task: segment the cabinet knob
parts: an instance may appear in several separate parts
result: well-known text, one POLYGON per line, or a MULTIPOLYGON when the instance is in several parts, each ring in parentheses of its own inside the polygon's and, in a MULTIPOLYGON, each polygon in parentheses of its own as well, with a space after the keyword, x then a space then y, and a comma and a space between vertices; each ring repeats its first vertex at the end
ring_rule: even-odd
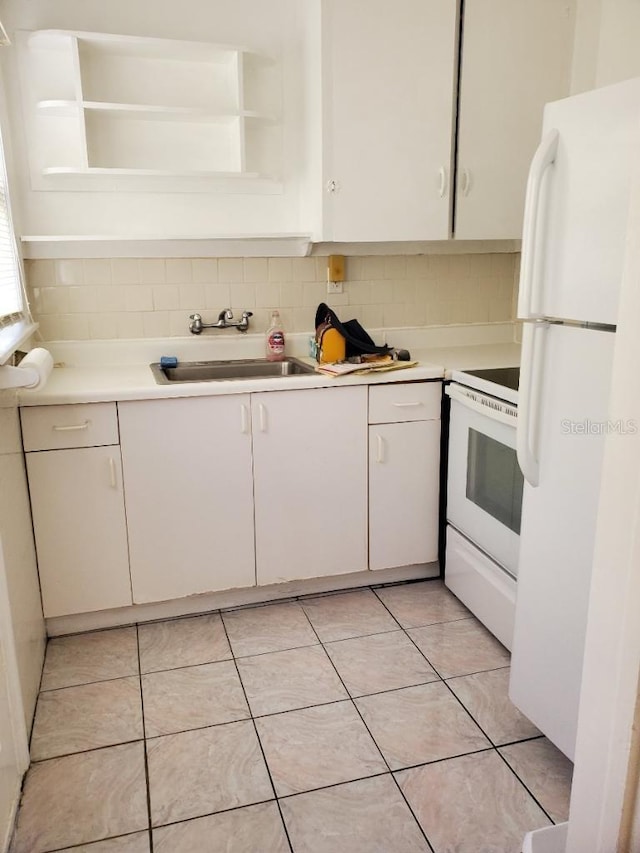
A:
POLYGON ((240 408, 241 416, 241 434, 249 434, 249 421, 248 410, 247 406, 243 404, 240 408))
POLYGON ((471 172, 467 169, 463 167, 461 174, 461 180, 460 187, 462 194, 464 197, 468 196, 471 189, 471 172))
POLYGON ((261 432, 267 432, 268 426, 267 411, 265 406, 261 402, 258 407, 259 415, 259 427, 261 432))
POLYGON ((438 194, 440 198, 444 198, 446 194, 447 190, 447 171, 445 167, 441 166, 438 171, 439 181, 438 194))

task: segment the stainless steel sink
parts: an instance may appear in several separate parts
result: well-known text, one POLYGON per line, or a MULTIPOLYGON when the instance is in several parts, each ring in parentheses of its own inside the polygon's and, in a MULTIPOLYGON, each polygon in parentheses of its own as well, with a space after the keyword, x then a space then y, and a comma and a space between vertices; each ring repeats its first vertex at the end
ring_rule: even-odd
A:
POLYGON ((282 361, 275 362, 262 359, 186 362, 178 363, 177 367, 161 367, 159 363, 152 363, 150 366, 157 384, 171 384, 183 382, 198 382, 283 377, 314 373, 314 367, 294 358, 288 358, 282 361))

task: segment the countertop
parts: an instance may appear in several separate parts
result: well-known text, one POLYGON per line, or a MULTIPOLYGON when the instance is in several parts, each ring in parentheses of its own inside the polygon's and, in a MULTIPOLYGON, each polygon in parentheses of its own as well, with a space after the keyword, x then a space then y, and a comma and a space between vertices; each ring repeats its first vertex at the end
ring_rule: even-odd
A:
MULTIPOLYGON (((216 340, 176 339, 122 342, 53 342, 38 344, 51 350, 56 366, 45 385, 41 390, 19 392, 20 406, 29 406, 215 395, 398 382, 446 379, 452 369, 516 366, 520 363, 520 344, 514 342, 512 324, 487 324, 470 327, 444 327, 437 329, 380 330, 374 340, 386 339, 409 349, 416 366, 389 372, 334 378, 318 373, 287 377, 215 381, 158 385, 148 364, 158 361, 161 355, 176 355, 183 361, 211 359, 250 358, 262 355, 263 337, 256 334, 216 340)), ((297 357, 304 357, 309 335, 293 335, 288 338, 288 353, 297 357)))

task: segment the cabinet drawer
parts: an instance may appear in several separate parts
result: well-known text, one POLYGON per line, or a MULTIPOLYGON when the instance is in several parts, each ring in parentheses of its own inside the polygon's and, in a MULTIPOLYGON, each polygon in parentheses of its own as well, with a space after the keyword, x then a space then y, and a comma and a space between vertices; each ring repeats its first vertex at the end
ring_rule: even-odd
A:
POLYGON ((118 444, 119 440, 116 403, 93 403, 52 406, 25 407, 21 409, 21 416, 24 450, 28 451, 75 448, 118 444))
POLYGON ((441 405, 442 383, 438 381, 419 383, 394 383, 382 386, 374 386, 369 388, 369 424, 430 420, 440 419, 441 405))

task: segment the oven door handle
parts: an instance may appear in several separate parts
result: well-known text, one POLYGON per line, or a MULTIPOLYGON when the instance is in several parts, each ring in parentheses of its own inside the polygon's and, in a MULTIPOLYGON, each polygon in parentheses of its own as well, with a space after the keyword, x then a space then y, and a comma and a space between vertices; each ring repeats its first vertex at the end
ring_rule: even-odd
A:
POLYGON ((515 429, 517 422, 517 415, 513 415, 506 412, 478 402, 466 394, 454 384, 452 384, 445 388, 445 393, 453 400, 460 403, 467 408, 481 415, 490 419, 504 424, 515 429))

